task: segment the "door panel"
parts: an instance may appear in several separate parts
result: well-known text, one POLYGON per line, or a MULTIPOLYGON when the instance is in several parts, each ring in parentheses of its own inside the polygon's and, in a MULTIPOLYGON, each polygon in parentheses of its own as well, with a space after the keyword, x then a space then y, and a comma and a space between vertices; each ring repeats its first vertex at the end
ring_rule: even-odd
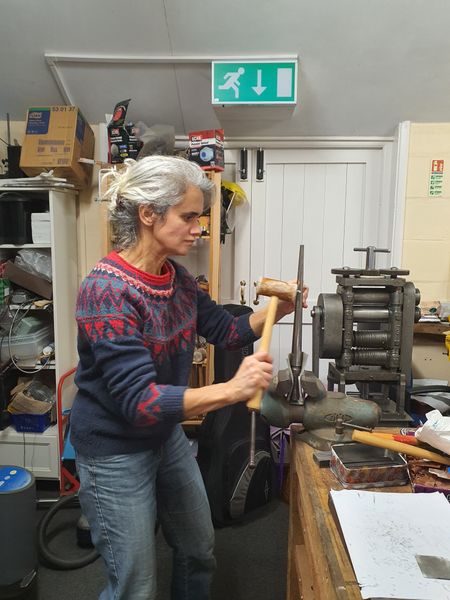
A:
POLYGON ((253 292, 250 280, 250 252, 251 200, 251 193, 252 183, 251 179, 252 167, 252 153, 248 151, 248 181, 241 181, 239 172, 240 164, 240 150, 228 148, 225 152, 225 169, 222 176, 224 180, 232 181, 238 183, 247 196, 247 201, 236 207, 235 220, 235 228, 233 233, 225 237, 225 243, 221 247, 221 278, 220 299, 223 304, 230 303, 240 304, 241 299, 241 287, 242 287, 245 303, 250 306, 253 292), (240 281, 246 282, 241 286, 240 281))
POLYGON ((347 224, 347 231, 353 232, 353 235, 346 235, 344 230, 343 243, 343 253, 341 266, 363 266, 362 256, 354 252, 354 247, 362 247, 364 238, 364 229, 365 203, 360 200, 364 197, 365 176, 366 172, 365 165, 357 164, 352 164, 347 166, 347 188, 344 218, 344 223, 347 224))

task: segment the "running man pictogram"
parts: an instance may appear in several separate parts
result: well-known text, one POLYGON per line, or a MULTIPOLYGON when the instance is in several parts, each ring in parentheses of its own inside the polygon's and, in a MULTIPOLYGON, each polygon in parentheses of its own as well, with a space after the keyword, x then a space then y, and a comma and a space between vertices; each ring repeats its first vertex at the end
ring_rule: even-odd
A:
POLYGON ((239 67, 237 71, 229 72, 224 75, 225 83, 217 87, 222 90, 233 89, 235 95, 235 99, 239 99, 239 87, 240 83, 239 80, 240 76, 244 74, 246 70, 242 67, 239 67))

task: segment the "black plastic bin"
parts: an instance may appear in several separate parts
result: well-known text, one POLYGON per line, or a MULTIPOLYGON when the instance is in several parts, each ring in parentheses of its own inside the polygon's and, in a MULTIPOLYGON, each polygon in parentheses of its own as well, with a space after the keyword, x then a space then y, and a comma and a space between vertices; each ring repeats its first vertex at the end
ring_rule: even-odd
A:
POLYGON ((31 212, 43 212, 47 209, 46 201, 41 199, 37 200, 35 196, 29 196, 15 192, 5 192, 0 195, 0 244, 14 244, 19 245, 32 243, 31 216, 31 212))

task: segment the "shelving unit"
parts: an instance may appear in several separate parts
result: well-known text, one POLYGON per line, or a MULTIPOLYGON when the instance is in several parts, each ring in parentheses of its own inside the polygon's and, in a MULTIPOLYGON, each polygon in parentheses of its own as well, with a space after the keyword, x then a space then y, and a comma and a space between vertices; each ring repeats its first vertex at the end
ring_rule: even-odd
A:
MULTIPOLYGON (((76 191, 62 188, 9 188, 2 191, 17 192, 33 200, 46 200, 50 217, 51 244, 36 244, 28 243, 19 245, 9 244, 0 245, 0 249, 11 251, 11 259, 21 248, 50 248, 52 261, 52 299, 53 311, 48 311, 52 316, 55 350, 54 360, 49 361, 44 370, 49 372, 48 377, 54 380, 55 393, 61 377, 77 364, 76 341, 75 304, 78 288, 77 255, 76 191)), ((53 480, 60 480, 60 460, 58 423, 54 423, 42 433, 27 433, 17 432, 12 425, 0 432, 0 454, 2 463, 24 466, 32 471, 37 478, 53 480)), ((70 408, 75 392, 75 387, 72 380, 64 386, 62 393, 62 409, 70 408)), ((36 363, 27 361, 18 363, 23 369, 33 367, 36 363)), ((19 306, 12 305, 10 310, 20 310, 19 306)), ((33 309, 37 314, 40 309, 33 309)))

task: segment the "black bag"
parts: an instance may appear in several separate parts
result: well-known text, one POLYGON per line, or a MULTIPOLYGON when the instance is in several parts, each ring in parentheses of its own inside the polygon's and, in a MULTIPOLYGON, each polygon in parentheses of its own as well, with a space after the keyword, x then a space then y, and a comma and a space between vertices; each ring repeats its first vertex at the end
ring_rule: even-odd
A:
MULTIPOLYGON (((273 498, 275 487, 275 467, 271 451, 270 426, 256 414, 255 468, 250 469, 249 464, 250 438, 250 427, 251 417, 245 403, 238 403, 207 414, 199 430, 197 459, 204 481, 210 505, 213 522, 216 527, 222 527, 243 519, 250 511, 267 503, 273 498)), ((215 383, 227 381, 234 375, 244 357, 253 353, 253 344, 236 351, 227 351, 215 348, 215 383)), ((237 305, 226 305, 223 307, 234 315, 253 311, 249 307, 237 305)))

